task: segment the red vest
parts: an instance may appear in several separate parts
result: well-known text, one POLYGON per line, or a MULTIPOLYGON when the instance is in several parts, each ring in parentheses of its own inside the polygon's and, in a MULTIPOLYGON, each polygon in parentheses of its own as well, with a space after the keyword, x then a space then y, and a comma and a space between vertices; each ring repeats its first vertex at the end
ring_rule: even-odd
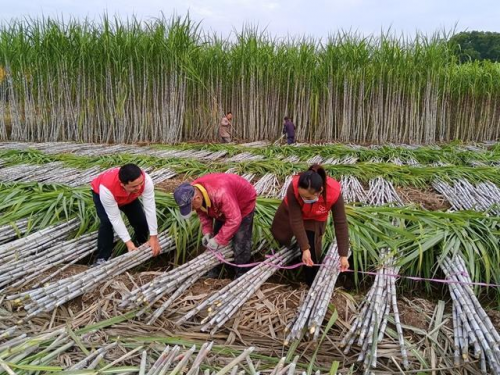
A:
MULTIPOLYGON (((311 220, 324 222, 327 221, 329 212, 334 204, 336 203, 341 193, 341 185, 335 180, 333 178, 327 177, 326 202, 322 193, 317 202, 310 204, 304 203, 298 192, 299 176, 294 176, 292 180, 293 191, 298 202, 302 209, 303 220, 311 220)), ((287 197, 284 202, 288 205, 287 197)))
MULTIPOLYGON (((92 189, 96 194, 99 194, 100 185, 105 186, 112 194, 119 207, 130 203, 136 199, 144 193, 145 184, 142 185, 140 189, 137 193, 128 193, 122 186, 118 176, 119 172, 119 168, 112 168, 102 173, 94 179, 93 179, 91 183, 92 189)), ((144 172, 141 172, 143 177, 145 178, 144 172)))

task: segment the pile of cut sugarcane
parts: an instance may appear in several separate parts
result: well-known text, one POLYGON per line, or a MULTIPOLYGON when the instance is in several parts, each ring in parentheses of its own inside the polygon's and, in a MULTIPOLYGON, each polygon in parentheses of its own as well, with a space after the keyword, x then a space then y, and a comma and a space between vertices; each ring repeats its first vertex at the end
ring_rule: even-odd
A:
POLYGON ((256 191, 259 196, 268 197, 277 197, 279 193, 279 182, 276 176, 271 173, 267 173, 257 181, 254 185, 256 191))
POLYGON ((392 183, 380 177, 369 181, 369 190, 367 194, 368 200, 367 204, 374 205, 394 204, 399 206, 403 206, 403 203, 393 186, 392 183))
POLYGON ((476 187, 466 180, 462 179, 457 180, 451 185, 441 180, 437 180, 433 181, 433 187, 446 198, 451 205, 453 210, 467 210, 486 211, 491 210, 495 215, 500 215, 500 189, 494 184, 490 182, 484 182, 477 185, 476 187))
POLYGON ((29 219, 23 219, 13 223, 0 226, 0 244, 2 244, 11 241, 17 237, 25 233, 28 229, 29 219))
POLYGON ((343 176, 340 181, 342 189, 342 197, 346 203, 357 202, 366 203, 368 200, 367 195, 361 183, 356 177, 352 176, 343 176))
MULTIPOLYGON (((148 324, 153 324, 169 306, 201 277, 213 268, 220 264, 220 260, 209 252, 205 252, 188 262, 156 278, 141 287, 134 290, 122 300, 120 307, 126 309, 145 307, 136 314, 140 317, 165 295, 169 295, 168 299, 162 303, 161 307, 156 310, 148 316, 148 324)), ((233 260, 233 252, 231 247, 226 247, 218 251, 228 262, 233 260)))
POLYGON ((455 366, 459 366, 471 360, 471 355, 470 351, 473 350, 472 357, 479 360, 481 371, 485 374, 500 374, 500 336, 486 313, 480 304, 471 287, 472 281, 468 273, 464 261, 459 255, 455 255, 453 258, 447 257, 442 262, 441 267, 450 283, 449 288, 453 303, 454 351, 455 366))
POLYGON ((386 330, 391 309, 393 316, 400 347, 404 368, 408 370, 409 366, 402 329, 399 317, 399 312, 397 304, 396 289, 395 283, 399 268, 395 264, 395 260, 392 254, 386 250, 382 250, 380 257, 382 261, 382 266, 377 272, 374 283, 361 304, 360 311, 348 332, 341 342, 341 346, 345 348, 343 353, 347 354, 355 342, 360 348, 360 352, 358 358, 358 362, 363 362, 363 366, 368 370, 377 366, 377 348, 378 344, 383 338, 386 330))
POLYGON ((61 241, 68 236, 70 232, 76 229, 79 225, 76 219, 69 220, 71 221, 56 224, 33 233, 19 239, 0 245, 0 256, 2 260, 2 266, 16 262, 37 254, 44 250, 49 248, 56 243, 61 241))
MULTIPOLYGON (((0 181, 5 182, 38 182, 50 184, 61 184, 75 187, 87 184, 100 173, 105 170, 96 166, 86 169, 66 168, 61 162, 57 162, 40 165, 31 165, 21 164, 0 168, 0 181)), ((161 168, 157 169, 149 168, 144 168, 145 172, 149 173, 154 183, 161 183, 176 176, 176 173, 169 168, 161 168)))
MULTIPOLYGON (((9 296, 7 300, 13 300, 17 303, 23 305, 23 307, 28 313, 25 319, 29 319, 43 312, 49 312, 67 302, 83 294, 91 291, 97 287, 102 283, 130 269, 143 263, 152 257, 152 252, 148 244, 144 244, 136 250, 111 259, 103 264, 96 266, 85 271, 42 287, 9 296)), ((164 253, 174 250, 175 246, 174 239, 167 235, 168 230, 158 235, 163 254, 164 253)))
POLYGON ((201 321, 202 326, 201 330, 205 332, 211 329, 210 334, 212 335, 226 323, 251 296, 278 270, 280 266, 284 266, 299 256, 300 250, 295 247, 290 248, 283 248, 275 254, 267 258, 261 263, 211 296, 177 321, 177 324, 183 324, 203 310, 208 307, 208 316, 201 321))
POLYGON ((64 263, 65 265, 32 286, 42 285, 60 273, 71 265, 88 256, 97 250, 97 232, 93 232, 71 240, 57 242, 48 248, 43 249, 35 244, 27 243, 28 247, 33 253, 22 256, 18 256, 10 262, 0 265, 0 291, 5 287, 5 292, 10 293, 21 288, 37 279, 39 275, 50 270, 55 266, 64 263))
POLYGON ((329 248, 311 287, 308 292, 307 296, 301 304, 293 321, 288 325, 286 330, 288 334, 285 340, 285 345, 287 345, 292 341, 301 339, 304 328, 307 326, 308 331, 314 340, 318 339, 322 323, 326 314, 331 297, 334 291, 336 281, 340 272, 339 263, 340 260, 336 243, 333 243, 329 248))

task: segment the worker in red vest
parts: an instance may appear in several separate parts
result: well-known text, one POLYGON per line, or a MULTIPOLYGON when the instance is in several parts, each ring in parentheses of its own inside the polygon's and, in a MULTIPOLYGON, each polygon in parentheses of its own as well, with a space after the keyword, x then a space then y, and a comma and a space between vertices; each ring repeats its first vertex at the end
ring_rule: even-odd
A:
POLYGON ((294 176, 283 201, 276 212, 272 225, 271 231, 275 239, 282 245, 289 246, 294 236, 302 252, 302 260, 305 265, 305 277, 307 284, 311 286, 319 267, 312 267, 321 259, 322 249, 322 240, 328 218, 329 212, 332 211, 335 232, 340 260, 340 269, 342 273, 350 267, 347 259, 349 246, 348 227, 340 185, 336 180, 327 176, 325 170, 317 164, 310 167, 309 170, 297 176, 294 176))
POLYGON ((95 264, 101 264, 111 256, 114 235, 113 229, 126 245, 129 252, 137 249, 134 244, 121 216, 120 210, 125 214, 134 230, 137 244, 141 245, 149 241, 154 256, 158 255, 161 250, 157 235, 157 222, 154 189, 151 177, 134 164, 128 164, 118 168, 112 168, 102 173, 91 182, 93 199, 100 222, 98 234, 98 252, 95 264), (138 200, 142 196, 143 204, 138 200))
MULTIPOLYGON (((213 173, 201 177, 191 183, 183 183, 174 190, 174 198, 179 206, 181 215, 185 218, 189 218, 193 211, 196 211, 201 222, 203 236, 202 243, 206 248, 216 251, 221 247, 228 245, 232 242, 235 264, 244 264, 249 262, 251 257, 253 220, 256 203, 256 192, 253 186, 245 179, 235 174, 219 173, 213 173)), ((210 278, 216 278, 220 274, 221 266, 212 269, 206 276, 210 278)), ((241 276, 248 268, 235 268, 235 278, 241 276)))

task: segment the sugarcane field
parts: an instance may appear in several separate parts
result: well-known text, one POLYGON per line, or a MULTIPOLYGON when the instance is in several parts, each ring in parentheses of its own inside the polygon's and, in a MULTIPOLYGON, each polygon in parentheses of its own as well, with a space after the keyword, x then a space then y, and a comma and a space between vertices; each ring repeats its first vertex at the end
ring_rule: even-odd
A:
POLYGON ((489 60, 460 63, 443 35, 400 38, 387 34, 365 38, 340 32, 321 42, 310 39, 280 40, 249 26, 232 41, 204 32, 188 17, 157 18, 147 23, 104 16, 99 22, 42 18, 23 19, 0 25, 0 374, 139 374, 143 375, 304 374, 500 374, 500 64, 489 60))

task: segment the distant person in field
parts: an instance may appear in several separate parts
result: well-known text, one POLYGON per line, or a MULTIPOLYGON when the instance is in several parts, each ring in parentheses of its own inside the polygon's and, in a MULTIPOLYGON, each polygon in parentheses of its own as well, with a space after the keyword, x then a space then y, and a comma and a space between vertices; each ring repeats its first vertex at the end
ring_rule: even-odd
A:
POLYGON ((285 197, 275 214, 271 229, 274 238, 282 245, 289 246, 294 236, 302 252, 302 261, 305 265, 305 282, 311 286, 318 271, 318 267, 312 267, 321 261, 322 249, 322 241, 330 210, 333 214, 333 221, 340 260, 340 271, 343 272, 349 269, 348 255, 349 243, 348 226, 340 184, 335 180, 327 176, 325 170, 320 166, 316 164, 298 176, 294 176, 289 186, 285 197))
POLYGON ((295 126, 289 117, 285 117, 284 120, 283 134, 286 136, 288 145, 296 143, 295 142, 295 126))
POLYGON ((157 235, 157 222, 154 189, 151 177, 134 164, 128 164, 118 168, 112 168, 102 173, 91 182, 93 199, 100 222, 98 234, 98 252, 95 264, 99 265, 109 259, 113 248, 114 230, 124 243, 129 251, 136 250, 137 245, 141 245, 149 241, 154 256, 158 255, 161 250, 157 235), (134 228, 136 245, 132 240, 121 216, 120 210, 126 215, 130 224, 134 228), (143 204, 138 199, 142 196, 143 204))
MULTIPOLYGON (((183 183, 174 190, 174 198, 179 206, 182 217, 188 219, 195 210, 200 220, 203 234, 202 245, 210 250, 216 251, 222 247, 232 244, 235 264, 244 264, 249 262, 251 258, 253 220, 257 195, 253 185, 239 175, 224 173, 213 173, 201 177, 190 183, 183 183)), ((210 278, 218 278, 222 267, 221 265, 211 270, 206 276, 210 278)), ((235 279, 244 274, 249 268, 235 268, 235 279)))
POLYGON ((232 124, 231 122, 233 117, 231 112, 227 112, 225 116, 222 119, 220 123, 219 133, 222 141, 224 143, 231 143, 232 124))

